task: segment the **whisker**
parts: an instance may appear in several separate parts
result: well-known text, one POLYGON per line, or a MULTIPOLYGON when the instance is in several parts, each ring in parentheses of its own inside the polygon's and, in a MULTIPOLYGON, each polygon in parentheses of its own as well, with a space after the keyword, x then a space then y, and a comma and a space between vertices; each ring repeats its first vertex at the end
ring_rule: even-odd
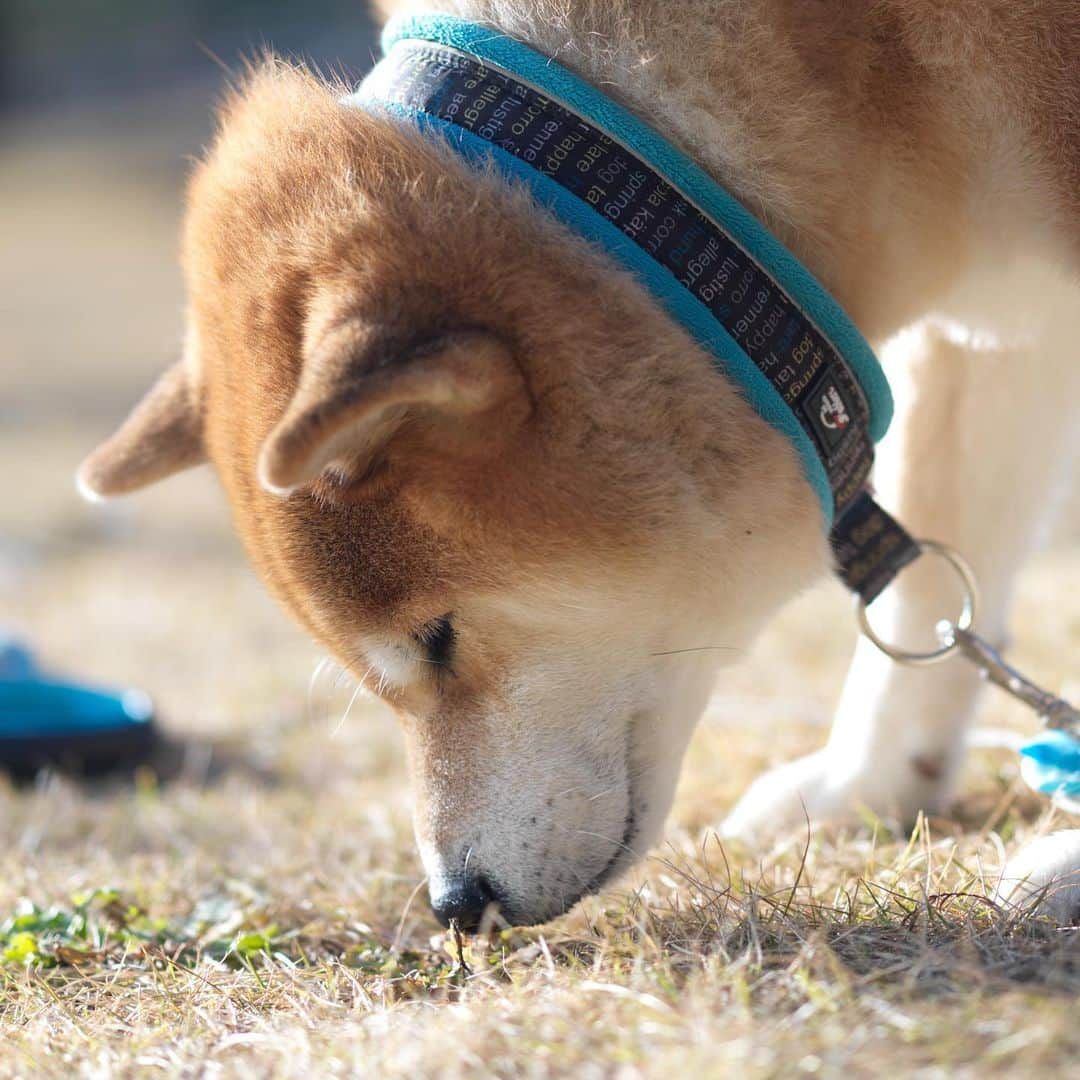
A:
POLYGON ((582 790, 581 785, 577 785, 555 794, 552 798, 559 799, 582 790))
POLYGON ((316 687, 322 676, 335 661, 328 655, 321 658, 313 671, 309 680, 306 698, 305 718, 308 724, 314 724, 314 699, 316 687))
POLYGON ((671 656, 704 651, 714 651, 745 652, 745 650, 737 647, 725 646, 702 646, 696 647, 652 653, 650 656, 657 657, 671 656))
POLYGON ((428 884, 429 878, 425 876, 418 883, 412 891, 405 904, 400 917, 391 947, 391 952, 396 952, 400 947, 402 937, 407 917, 410 909, 416 897, 423 887, 428 884))
POLYGON ((624 840, 616 840, 603 834, 583 829, 569 829, 562 826, 561 831, 571 833, 588 836, 594 838, 600 839, 618 849, 632 853, 633 849, 624 840))
POLYGON ((581 829, 576 829, 572 830, 568 830, 580 835, 584 835, 603 840, 606 842, 617 846, 620 842, 616 841, 605 835, 593 831, 581 829))
POLYGON ((350 714, 356 699, 364 688, 364 680, 359 680, 351 696, 345 711, 330 734, 331 739, 335 738, 340 732, 350 714))

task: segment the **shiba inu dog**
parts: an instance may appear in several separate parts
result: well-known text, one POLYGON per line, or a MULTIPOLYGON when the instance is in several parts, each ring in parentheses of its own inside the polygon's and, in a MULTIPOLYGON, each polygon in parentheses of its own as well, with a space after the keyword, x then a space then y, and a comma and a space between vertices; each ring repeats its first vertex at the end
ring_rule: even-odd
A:
MULTIPOLYGON (((208 460, 221 478, 252 563, 288 609, 347 666, 393 706, 405 728, 417 804, 416 831, 437 916, 473 927, 492 902, 510 923, 544 922, 620 873, 659 837, 688 739, 722 668, 782 603, 831 568, 827 523, 795 449, 640 281, 494 169, 468 161, 415 125, 341 101, 347 89, 283 64, 265 63, 227 103, 215 143, 192 177, 182 251, 190 300, 187 349, 117 433, 83 463, 79 483, 92 496, 115 496, 208 460)), ((982 633, 1003 635, 1013 575, 1036 540, 1075 456, 1080 322, 1080 10, 1072 0, 448 0, 392 6, 459 16, 534 48, 641 118, 733 195, 815 274, 872 343, 899 337, 885 356, 898 401, 897 430, 884 442, 875 482, 883 500, 916 534, 951 542, 967 554, 983 583, 982 633)), ((758 780, 728 818, 727 833, 753 836, 803 819, 840 820, 860 803, 901 819, 948 804, 979 680, 958 664, 912 673, 860 644, 827 746, 758 780)), ((912 566, 873 608, 883 632, 916 642, 942 616, 943 585, 932 566, 912 566)), ((819 421, 832 430, 850 422, 842 399, 825 401, 819 421)))

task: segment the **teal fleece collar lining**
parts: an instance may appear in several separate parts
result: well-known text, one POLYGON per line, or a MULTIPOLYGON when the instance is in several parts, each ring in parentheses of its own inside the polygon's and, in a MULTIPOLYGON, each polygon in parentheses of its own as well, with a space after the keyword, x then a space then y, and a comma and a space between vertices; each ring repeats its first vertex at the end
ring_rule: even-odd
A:
MULTIPOLYGON (((547 57, 496 31, 449 15, 408 16, 390 21, 382 38, 387 54, 400 41, 422 41, 450 47, 513 73, 589 120, 643 159, 716 223, 775 279, 783 290, 839 352, 860 383, 870 409, 869 433, 876 442, 885 434, 892 416, 892 400, 884 373, 868 344, 830 294, 749 212, 677 149, 623 108, 547 57)), ((818 452, 779 393, 706 308, 626 236, 575 195, 500 148, 445 120, 380 101, 377 93, 366 83, 351 100, 363 105, 387 108, 422 128, 439 132, 469 160, 493 162, 504 174, 526 183, 549 210, 576 232, 595 243, 643 281, 664 307, 716 357, 723 370, 738 384, 755 409, 794 443, 829 522, 833 519, 833 495, 818 452)))

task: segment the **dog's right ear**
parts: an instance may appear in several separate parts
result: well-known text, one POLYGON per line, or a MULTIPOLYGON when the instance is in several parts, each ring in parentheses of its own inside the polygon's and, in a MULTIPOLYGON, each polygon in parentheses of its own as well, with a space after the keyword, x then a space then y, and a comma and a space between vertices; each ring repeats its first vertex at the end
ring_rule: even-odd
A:
POLYGON ((115 434, 89 455, 78 469, 76 479, 79 490, 88 499, 97 500, 130 492, 206 460, 201 410, 194 387, 188 362, 183 359, 174 364, 157 382, 127 418, 115 434))
POLYGON ((490 429, 479 431, 468 421, 504 403, 509 416, 512 398, 527 400, 524 379, 507 346, 487 330, 465 330, 422 337, 403 348, 386 344, 362 321, 349 321, 336 328, 307 361, 294 398, 260 450, 258 474, 263 489, 282 498, 314 480, 335 459, 348 463, 350 471, 362 475, 404 425, 440 424, 445 440, 443 454, 463 444, 490 441, 490 429))

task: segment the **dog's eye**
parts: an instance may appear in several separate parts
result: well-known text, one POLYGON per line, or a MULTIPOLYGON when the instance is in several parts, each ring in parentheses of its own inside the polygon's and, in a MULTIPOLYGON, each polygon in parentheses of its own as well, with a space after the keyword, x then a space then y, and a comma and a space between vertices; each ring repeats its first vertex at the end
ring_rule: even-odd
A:
POLYGON ((451 620, 451 616, 448 614, 430 621, 414 633, 414 638, 423 651, 425 660, 429 663, 443 667, 449 667, 452 658, 456 636, 451 620))

